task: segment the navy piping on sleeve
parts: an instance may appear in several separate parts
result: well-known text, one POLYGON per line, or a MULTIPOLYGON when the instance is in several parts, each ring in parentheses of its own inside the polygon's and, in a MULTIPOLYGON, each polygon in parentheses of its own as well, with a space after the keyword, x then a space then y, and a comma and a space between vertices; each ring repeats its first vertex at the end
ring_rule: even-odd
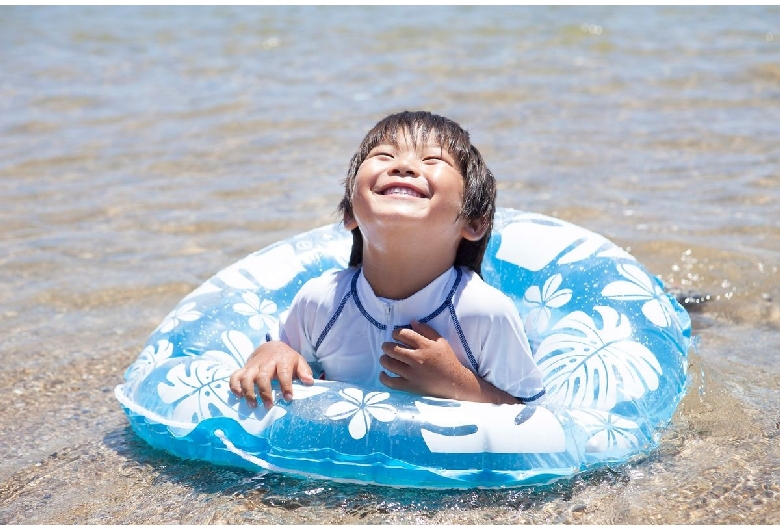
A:
POLYGON ((542 389, 540 392, 530 397, 524 398, 521 397, 517 397, 523 404, 537 400, 546 394, 546 390, 542 389))
POLYGON ((452 319, 456 329, 457 334, 466 353, 469 361, 473 368, 475 373, 479 374, 479 367, 477 362, 467 342, 459 322, 455 313, 454 304, 450 304, 449 308, 452 319))
POLYGON ((327 324, 315 344, 314 348, 315 352, 317 351, 322 342, 333 326, 343 310, 348 300, 353 293, 359 271, 353 276, 352 283, 352 288, 344 297, 340 303, 336 311, 327 324))

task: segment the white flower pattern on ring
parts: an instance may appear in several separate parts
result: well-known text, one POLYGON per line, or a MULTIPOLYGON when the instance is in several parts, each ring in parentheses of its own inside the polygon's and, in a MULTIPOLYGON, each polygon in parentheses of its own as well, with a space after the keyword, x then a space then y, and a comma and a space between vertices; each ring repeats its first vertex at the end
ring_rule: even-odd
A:
POLYGON ((263 329, 274 329, 277 325, 277 319, 273 316, 277 309, 277 304, 272 301, 266 300, 261 300, 254 292, 248 291, 241 294, 245 303, 238 303, 233 306, 234 311, 244 316, 249 317, 248 322, 251 328, 256 330, 263 329))
POLYGON ((609 284, 602 290, 602 295, 613 300, 632 301, 646 301, 642 306, 642 313, 655 325, 661 327, 669 327, 673 321, 674 310, 666 295, 658 284, 653 278, 641 270, 638 266, 630 264, 617 265, 618 272, 629 281, 617 281, 609 284))
POLYGON ((168 333, 178 326, 182 321, 190 322, 198 320, 202 315, 202 313, 194 310, 196 303, 194 302, 190 302, 179 306, 168 314, 160 325, 157 331, 164 333, 168 333))
POLYGON ((390 405, 380 403, 389 397, 389 392, 370 392, 364 396, 362 390, 355 388, 348 388, 339 391, 339 395, 345 400, 333 404, 326 410, 325 415, 332 420, 339 420, 351 417, 348 427, 349 432, 353 439, 360 439, 365 436, 371 425, 371 418, 384 422, 391 422, 396 417, 396 409, 390 405))
POLYGON ((638 424, 628 418, 607 412, 583 409, 570 411, 570 415, 580 427, 587 431, 589 437, 585 447, 586 453, 604 453, 619 450, 623 451, 636 449, 641 445, 638 435, 642 436, 638 424))
POLYGON ((572 290, 567 288, 558 290, 562 282, 562 274, 555 274, 546 280, 541 290, 535 285, 528 288, 524 295, 524 302, 534 307, 528 313, 526 320, 526 327, 530 330, 535 330, 539 335, 547 329, 551 315, 551 308, 558 308, 564 305, 570 301, 572 296, 572 290))
POLYGON ((144 348, 136 361, 126 370, 125 379, 135 385, 139 384, 158 364, 170 358, 174 350, 174 346, 169 340, 159 340, 156 347, 150 344, 144 348))

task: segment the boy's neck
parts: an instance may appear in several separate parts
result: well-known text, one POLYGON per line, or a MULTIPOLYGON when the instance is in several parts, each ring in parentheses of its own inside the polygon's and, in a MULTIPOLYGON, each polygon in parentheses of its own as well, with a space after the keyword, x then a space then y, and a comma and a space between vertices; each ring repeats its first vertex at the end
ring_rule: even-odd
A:
POLYGON ((363 251, 363 273, 376 296, 394 300, 400 300, 405 299, 420 291, 453 266, 455 254, 451 253, 430 252, 426 249, 408 247, 403 251, 396 251, 384 252, 380 249, 373 249, 365 247, 363 251))

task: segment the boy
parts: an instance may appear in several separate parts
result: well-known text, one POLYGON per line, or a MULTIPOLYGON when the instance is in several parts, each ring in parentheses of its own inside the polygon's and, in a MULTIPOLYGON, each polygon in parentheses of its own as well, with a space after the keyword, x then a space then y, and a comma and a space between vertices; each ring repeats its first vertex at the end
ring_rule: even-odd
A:
POLYGON ((292 378, 311 385, 314 378, 310 363, 321 366, 329 379, 370 386, 383 385, 390 388, 429 396, 501 404, 533 401, 544 394, 541 372, 534 362, 517 310, 509 298, 483 282, 479 274, 495 211, 495 181, 477 149, 471 145, 468 133, 449 119, 426 112, 403 112, 383 118, 366 136, 351 161, 339 210, 354 240, 348 269, 310 280, 300 289, 280 330, 280 340, 261 344, 243 367, 232 374, 229 387, 239 397, 245 397, 250 406, 256 406, 255 385, 266 408, 273 406, 271 380, 277 379, 285 399, 292 400, 292 378))

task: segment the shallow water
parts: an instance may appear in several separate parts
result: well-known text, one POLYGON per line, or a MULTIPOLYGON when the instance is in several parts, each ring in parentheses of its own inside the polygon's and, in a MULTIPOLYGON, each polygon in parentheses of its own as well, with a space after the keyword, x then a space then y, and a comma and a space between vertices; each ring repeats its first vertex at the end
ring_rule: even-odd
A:
POLYGON ((0 380, 0 518, 1 523, 780 523, 780 156, 780 10, 778 8, 644 8, 320 8, 0 7, 0 351, 5 366, 0 380), (634 463, 540 488, 493 491, 426 492, 340 485, 270 474, 261 475, 178 460, 146 446, 132 432, 111 392, 154 328, 179 299, 218 270, 258 248, 301 231, 333 221, 347 162, 366 130, 388 112, 422 107, 451 117, 468 128, 500 182, 499 206, 537 211, 584 225, 626 247, 670 286, 711 295, 691 313, 700 344, 692 359, 692 386, 657 451, 634 463))

